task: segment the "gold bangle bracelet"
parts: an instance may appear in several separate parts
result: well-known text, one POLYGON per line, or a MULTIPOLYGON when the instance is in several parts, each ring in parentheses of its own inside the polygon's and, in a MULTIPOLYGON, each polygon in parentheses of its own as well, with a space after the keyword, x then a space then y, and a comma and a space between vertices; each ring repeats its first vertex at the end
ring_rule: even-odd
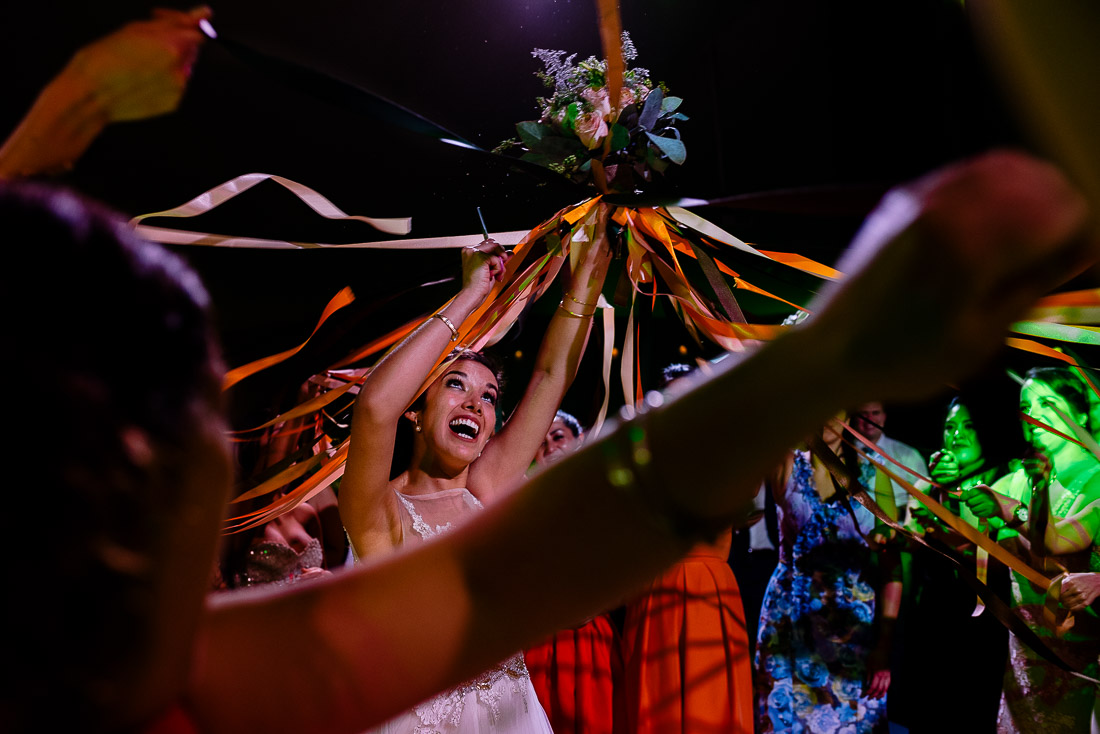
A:
POLYGON ((458 332, 454 325, 446 316, 441 313, 436 313, 431 317, 437 318, 445 324, 451 332, 450 342, 454 342, 458 340, 458 332))
POLYGON ((580 318, 588 318, 593 316, 595 312, 584 314, 586 313, 577 313, 566 308, 563 301, 559 305, 559 309, 568 314, 575 317, 580 318))
POLYGON ((567 291, 565 294, 567 298, 582 306, 588 306, 586 307, 596 308, 598 304, 587 303, 579 300, 569 293, 567 291))

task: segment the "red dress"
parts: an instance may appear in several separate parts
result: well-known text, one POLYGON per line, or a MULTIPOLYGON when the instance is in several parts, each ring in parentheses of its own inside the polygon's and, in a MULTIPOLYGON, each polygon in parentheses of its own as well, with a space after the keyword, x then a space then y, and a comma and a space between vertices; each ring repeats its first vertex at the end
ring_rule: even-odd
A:
POLYGON ((559 631, 539 645, 525 651, 524 656, 534 688, 556 734, 609 734, 622 728, 615 729, 615 694, 621 678, 622 666, 618 635, 608 615, 601 614, 574 628, 559 631))
POLYGON ((752 673, 745 619, 738 586, 727 561, 731 537, 728 533, 715 545, 700 545, 648 587, 644 593, 628 604, 623 634, 625 730, 637 734, 727 734, 734 731, 752 734, 754 725, 752 673))

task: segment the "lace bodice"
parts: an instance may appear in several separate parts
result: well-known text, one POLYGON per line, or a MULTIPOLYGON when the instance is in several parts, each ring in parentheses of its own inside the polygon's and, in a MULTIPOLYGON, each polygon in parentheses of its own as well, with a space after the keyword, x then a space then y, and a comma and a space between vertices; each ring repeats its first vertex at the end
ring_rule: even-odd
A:
MULTIPOLYGON (((550 734, 549 724, 534 693, 522 653, 518 653, 473 679, 425 701, 379 728, 375 734, 467 734, 493 732, 512 734, 550 734)), ((402 545, 418 544, 459 527, 484 508, 479 500, 465 488, 456 488, 428 494, 409 495, 395 491, 402 530, 402 545)))
POLYGON ((403 530, 403 544, 419 541, 423 541, 457 527, 484 507, 466 488, 455 488, 428 494, 408 495, 395 491, 400 507, 399 511, 403 530))

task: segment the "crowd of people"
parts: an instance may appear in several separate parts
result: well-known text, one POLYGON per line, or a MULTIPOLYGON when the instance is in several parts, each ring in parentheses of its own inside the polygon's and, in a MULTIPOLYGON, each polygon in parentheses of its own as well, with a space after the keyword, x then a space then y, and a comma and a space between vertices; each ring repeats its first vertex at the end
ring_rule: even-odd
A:
MULTIPOLYGON (((704 371, 673 369, 659 391, 593 436, 561 409, 585 346, 612 255, 606 203, 591 208, 589 240, 563 270, 562 296, 515 411, 499 416, 503 376, 486 354, 454 348, 460 323, 486 302, 510 255, 491 239, 462 250, 459 292, 374 366, 356 398, 346 471, 335 495, 270 522, 229 549, 218 539, 233 471, 219 386, 222 367, 203 284, 181 259, 133 235, 119 215, 71 191, 24 179, 71 165, 104 124, 172 110, 200 43, 201 10, 161 13, 79 51, 0 150, 0 220, 13 244, 1 291, 13 331, 3 374, 38 446, 15 469, 19 488, 4 510, 17 548, 34 548, 17 603, 5 605, 5 626, 23 637, 0 698, 3 731, 60 730, 167 732, 290 731, 494 734, 557 732, 873 732, 894 721, 915 730, 1087 732, 1096 704, 1099 675, 1100 503, 1096 378, 1089 369, 1042 366, 1028 372, 1007 404, 965 390, 945 408, 942 448, 927 461, 883 435, 884 405, 922 400, 983 367, 1001 342, 1005 326, 1038 297, 1096 260, 1098 248, 1087 201, 1055 166, 1025 154, 1000 151, 949 166, 895 189, 882 200, 837 266, 847 276, 816 296, 807 319, 781 338, 704 371), (774 511, 776 563, 757 612, 745 617, 733 537, 767 526, 767 507, 774 511), (987 587, 1004 598, 1037 640, 1022 640, 987 608, 987 587), (1009 551, 1022 565, 1008 571, 950 517, 1009 551), (951 714, 930 705, 930 696, 966 685, 951 714), (49 507, 56 543, 40 544, 42 508, 49 507), (899 680, 910 688, 908 711, 890 708, 899 680), (28 311, 31 295, 49 290, 52 307, 28 311), (906 334, 891 350, 876 350, 884 333, 906 334), (945 516, 915 494, 927 493, 953 514, 945 516), (912 470, 886 473, 890 458, 912 470)), ((256 465, 271 468, 291 450, 275 442, 256 465)))

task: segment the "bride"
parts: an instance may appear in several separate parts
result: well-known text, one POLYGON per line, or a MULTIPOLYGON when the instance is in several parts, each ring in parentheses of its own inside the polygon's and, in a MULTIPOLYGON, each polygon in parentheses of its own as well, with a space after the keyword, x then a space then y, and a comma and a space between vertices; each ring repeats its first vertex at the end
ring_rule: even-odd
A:
MULTIPOLYGON (((357 558, 364 563, 446 532, 500 497, 505 489, 518 485, 542 441, 580 362, 610 257, 606 239, 606 207, 602 204, 593 216, 594 236, 578 259, 561 302, 545 333, 528 386, 506 425, 496 430, 502 379, 491 361, 480 353, 464 350, 452 354, 455 358, 419 398, 417 392, 442 353, 457 339, 457 326, 484 303, 495 282, 502 277, 509 254, 491 239, 462 252, 463 283, 460 292, 374 367, 356 401, 346 473, 340 491, 340 512, 357 558), (390 477, 397 434, 412 429, 412 455, 407 467, 390 477)), ((466 683, 422 703, 384 724, 379 731, 393 734, 505 731, 518 734, 550 732, 550 725, 536 697, 520 652, 466 683)))

